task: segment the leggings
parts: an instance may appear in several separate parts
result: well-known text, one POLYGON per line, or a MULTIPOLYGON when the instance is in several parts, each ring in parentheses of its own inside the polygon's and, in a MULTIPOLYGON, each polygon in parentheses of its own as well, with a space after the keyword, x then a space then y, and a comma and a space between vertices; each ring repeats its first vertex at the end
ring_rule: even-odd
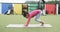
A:
POLYGON ((39 19, 42 13, 42 11, 36 15, 35 20, 35 21, 40 22, 42 20, 39 19))

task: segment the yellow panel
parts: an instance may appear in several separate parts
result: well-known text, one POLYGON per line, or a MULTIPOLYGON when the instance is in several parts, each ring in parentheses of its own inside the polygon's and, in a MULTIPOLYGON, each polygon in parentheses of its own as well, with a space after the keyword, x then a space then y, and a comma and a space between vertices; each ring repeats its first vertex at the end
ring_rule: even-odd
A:
POLYGON ((22 14, 22 4, 14 4, 14 14, 22 14))

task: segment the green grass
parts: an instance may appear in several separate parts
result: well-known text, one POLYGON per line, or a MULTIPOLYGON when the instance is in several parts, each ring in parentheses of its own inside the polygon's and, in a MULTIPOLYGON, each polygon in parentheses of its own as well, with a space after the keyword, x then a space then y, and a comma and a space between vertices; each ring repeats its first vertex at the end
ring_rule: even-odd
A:
MULTIPOLYGON (((50 24, 54 27, 50 28, 41 28, 43 27, 35 28, 26 28, 28 27, 22 28, 6 28, 6 25, 11 24, 25 24, 27 21, 28 20, 21 15, 0 15, 0 32, 60 32, 60 15, 51 15, 41 16, 41 19, 45 21, 46 24, 50 24)), ((31 24, 37 24, 35 23, 39 24, 34 20, 36 19, 33 18, 30 23, 31 24)))

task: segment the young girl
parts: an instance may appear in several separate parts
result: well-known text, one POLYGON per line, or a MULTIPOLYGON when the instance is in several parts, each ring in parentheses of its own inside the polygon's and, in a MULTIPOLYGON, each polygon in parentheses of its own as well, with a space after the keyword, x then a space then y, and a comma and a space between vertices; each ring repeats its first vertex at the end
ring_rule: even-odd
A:
POLYGON ((32 17, 33 18, 35 16, 36 16, 35 21, 39 22, 39 24, 40 22, 43 27, 44 23, 43 21, 39 19, 42 13, 41 9, 39 8, 29 13, 25 11, 24 10, 23 16, 27 18, 28 20, 26 24, 25 25, 25 26, 29 26, 28 25, 32 17))

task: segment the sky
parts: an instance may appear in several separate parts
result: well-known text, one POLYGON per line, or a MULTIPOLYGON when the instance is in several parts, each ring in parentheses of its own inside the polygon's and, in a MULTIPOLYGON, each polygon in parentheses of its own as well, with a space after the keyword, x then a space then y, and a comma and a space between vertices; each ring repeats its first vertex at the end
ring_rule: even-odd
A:
MULTIPOLYGON (((27 1, 40 1, 38 0, 0 0, 0 3, 25 3, 27 1)), ((56 1, 54 0, 45 0, 46 2, 51 1, 56 1)), ((57 1, 58 1, 59 0, 57 0, 57 1)))

